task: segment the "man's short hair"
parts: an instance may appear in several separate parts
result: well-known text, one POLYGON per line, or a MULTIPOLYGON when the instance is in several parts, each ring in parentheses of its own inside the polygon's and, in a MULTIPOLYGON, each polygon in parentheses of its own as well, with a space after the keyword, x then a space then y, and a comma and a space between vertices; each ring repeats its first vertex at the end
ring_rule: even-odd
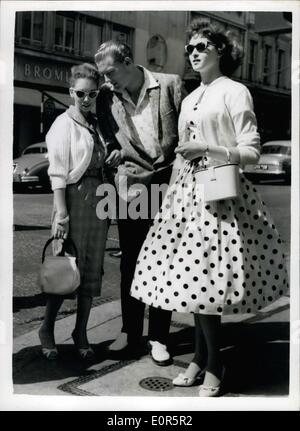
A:
POLYGON ((105 42, 101 44, 98 50, 95 55, 95 63, 98 64, 102 61, 105 57, 110 56, 116 61, 120 62, 124 62, 125 58, 129 58, 133 61, 133 57, 132 52, 130 48, 127 44, 118 42, 111 40, 105 42))

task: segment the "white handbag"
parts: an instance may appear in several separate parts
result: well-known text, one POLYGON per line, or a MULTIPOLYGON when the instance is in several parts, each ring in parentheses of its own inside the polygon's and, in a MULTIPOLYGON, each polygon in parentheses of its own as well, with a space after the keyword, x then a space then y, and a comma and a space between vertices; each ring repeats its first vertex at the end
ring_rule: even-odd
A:
POLYGON ((225 147, 221 147, 226 150, 227 156, 227 163, 220 165, 208 167, 205 167, 202 157, 201 162, 195 169, 194 172, 197 184, 203 185, 204 201, 207 202, 217 201, 227 199, 233 199, 239 196, 240 185, 239 168, 239 164, 230 163, 230 151, 225 147))
MULTIPOLYGON (((75 245, 71 238, 66 239, 73 245, 75 253, 75 257, 62 255, 54 256, 45 256, 46 249, 50 243, 55 239, 52 236, 45 244, 42 255, 42 264, 40 270, 40 285, 43 292, 48 294, 61 295, 67 295, 72 293, 80 286, 80 274, 77 265, 77 250, 75 245)), ((62 250, 61 254, 65 254, 65 241, 62 250)))

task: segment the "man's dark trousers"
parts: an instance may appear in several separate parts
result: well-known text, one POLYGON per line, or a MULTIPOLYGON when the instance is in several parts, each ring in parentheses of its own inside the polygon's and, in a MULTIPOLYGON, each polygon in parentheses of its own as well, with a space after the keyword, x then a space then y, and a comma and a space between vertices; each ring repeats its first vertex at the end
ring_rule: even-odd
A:
MULTIPOLYGON (((139 345, 142 337, 143 331, 145 304, 141 301, 134 298, 129 294, 139 253, 152 223, 152 219, 141 219, 133 220, 128 218, 118 220, 119 236, 120 246, 122 253, 120 268, 121 274, 121 301, 123 325, 122 332, 128 333, 128 344, 133 347, 139 345)), ((149 309, 149 321, 148 340, 157 341, 166 345, 169 332, 172 312, 150 306, 149 309)), ((161 184, 168 184, 171 171, 170 166, 160 174, 156 175, 152 183, 161 184)))

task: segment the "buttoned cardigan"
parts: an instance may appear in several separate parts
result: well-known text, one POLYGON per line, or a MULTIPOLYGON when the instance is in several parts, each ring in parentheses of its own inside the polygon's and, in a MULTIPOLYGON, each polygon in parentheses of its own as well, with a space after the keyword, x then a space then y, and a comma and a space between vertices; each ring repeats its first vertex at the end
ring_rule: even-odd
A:
MULTIPOLYGON (((49 163, 48 174, 51 180, 51 186, 53 190, 67 187, 65 185, 77 183, 85 172, 90 163, 93 151, 94 141, 88 126, 83 117, 77 115, 73 106, 62 114, 58 116, 52 125, 46 136, 46 142, 48 150, 49 163)), ((106 152, 105 146, 99 130, 97 130, 100 140, 103 145, 103 152, 106 152)))

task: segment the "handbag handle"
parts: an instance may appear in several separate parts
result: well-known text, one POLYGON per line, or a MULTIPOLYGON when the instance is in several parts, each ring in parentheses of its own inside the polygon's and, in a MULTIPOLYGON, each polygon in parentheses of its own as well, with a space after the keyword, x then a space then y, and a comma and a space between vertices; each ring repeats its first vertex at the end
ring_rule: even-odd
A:
POLYGON ((230 152, 227 147, 223 146, 220 147, 223 148, 225 150, 227 157, 227 163, 230 164, 230 152))
MULTIPOLYGON (((64 254, 65 250, 65 242, 67 241, 71 242, 70 243, 73 247, 75 252, 76 262, 77 264, 78 258, 78 252, 75 244, 71 237, 69 237, 63 242, 62 251, 64 254)), ((55 239, 53 235, 52 237, 48 239, 43 249, 42 256, 42 264, 44 261, 45 257, 45 253, 47 248, 51 242, 55 239)))
MULTIPOLYGON (((227 157, 227 163, 229 164, 231 163, 230 158, 230 152, 227 147, 223 146, 220 146, 220 148, 224 149, 226 153, 227 157)), ((199 160, 201 163, 201 167, 202 169, 206 169, 205 163, 204 161, 204 157, 200 157, 202 158, 199 158, 199 160)))
MULTIPOLYGON (((231 163, 230 158, 230 152, 227 147, 223 146, 220 146, 220 148, 224 149, 226 153, 227 157, 227 163, 229 164, 231 163)), ((205 168, 204 157, 202 157, 201 160, 202 168, 205 168)))

